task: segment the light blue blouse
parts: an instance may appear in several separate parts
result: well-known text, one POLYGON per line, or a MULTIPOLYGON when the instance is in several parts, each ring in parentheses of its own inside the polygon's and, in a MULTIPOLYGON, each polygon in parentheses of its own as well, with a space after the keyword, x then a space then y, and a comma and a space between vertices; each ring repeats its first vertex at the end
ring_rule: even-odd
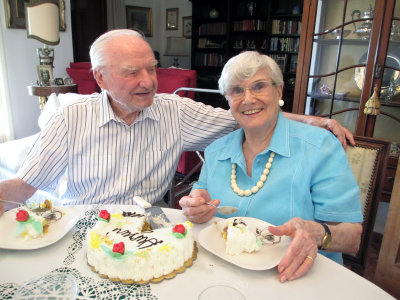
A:
MULTIPOLYGON (((221 217, 247 216, 261 219, 275 225, 280 225, 295 217, 299 217, 306 220, 334 222, 362 222, 363 218, 361 211, 359 189, 350 167, 345 153, 340 143, 334 135, 326 130, 287 119, 280 113, 274 133, 269 146, 254 159, 251 178, 247 175, 245 159, 242 150, 242 143, 244 136, 244 129, 239 129, 212 143, 205 151, 205 161, 198 181, 192 189, 208 189, 212 199, 219 199, 222 205, 232 205, 238 207, 238 211, 230 215, 215 215, 221 217), (243 190, 251 189, 259 180, 271 151, 276 153, 269 175, 263 187, 257 193, 247 197, 242 197, 233 192, 230 179, 233 162, 237 164, 236 173, 238 187, 243 190)), ((342 253, 328 253, 320 251, 326 256, 342 264, 342 253)))

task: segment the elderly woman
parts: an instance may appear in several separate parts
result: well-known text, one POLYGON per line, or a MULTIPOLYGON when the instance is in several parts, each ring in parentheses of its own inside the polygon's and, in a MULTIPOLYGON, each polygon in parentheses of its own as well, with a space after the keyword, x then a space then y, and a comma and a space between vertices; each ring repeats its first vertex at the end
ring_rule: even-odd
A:
POLYGON ((359 190, 340 142, 328 131, 287 119, 280 111, 283 83, 282 73, 274 60, 267 56, 248 50, 232 58, 224 66, 219 83, 219 89, 227 98, 231 111, 241 128, 214 142, 205 150, 205 161, 198 181, 189 195, 179 200, 185 214, 191 221, 200 223, 205 222, 212 218, 216 212, 215 208, 204 203, 209 202, 215 205, 228 205, 238 207, 238 212, 228 215, 216 215, 220 217, 230 217, 243 216, 258 218, 278 226, 269 228, 272 234, 289 236, 293 239, 278 267, 281 282, 298 278, 310 270, 320 248, 322 254, 342 264, 342 252, 354 253, 358 251, 362 229, 362 217, 359 196, 359 190))

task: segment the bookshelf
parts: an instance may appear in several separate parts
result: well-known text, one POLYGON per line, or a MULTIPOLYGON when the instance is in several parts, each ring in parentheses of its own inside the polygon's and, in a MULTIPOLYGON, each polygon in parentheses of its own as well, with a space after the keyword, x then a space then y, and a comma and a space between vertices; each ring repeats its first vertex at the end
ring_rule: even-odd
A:
MULTIPOLYGON (((285 84, 284 89, 285 111, 291 111, 293 102, 301 26, 301 20, 303 0, 264 1, 260 0, 253 1, 241 0, 192 0, 192 69, 197 70, 198 76, 197 87, 216 89, 218 85, 218 79, 224 64, 231 57, 245 50, 255 50, 269 55, 277 61, 283 72, 285 84)), ((228 107, 225 99, 221 95, 202 95, 198 100, 217 107, 228 107)))

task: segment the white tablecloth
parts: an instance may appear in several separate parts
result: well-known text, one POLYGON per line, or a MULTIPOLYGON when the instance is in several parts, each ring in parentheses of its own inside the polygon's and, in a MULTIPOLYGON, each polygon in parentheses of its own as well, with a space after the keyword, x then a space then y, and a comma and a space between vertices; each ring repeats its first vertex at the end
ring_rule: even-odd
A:
MULTIPOLYGON (((240 268, 225 261, 213 255, 198 244, 199 251, 198 256, 191 267, 184 272, 171 279, 160 282, 143 285, 128 285, 120 283, 114 283, 106 279, 101 279, 97 273, 92 272, 86 262, 85 236, 87 229, 91 227, 96 220, 97 212, 86 206, 81 207, 86 210, 86 217, 81 219, 67 235, 57 242, 49 246, 34 250, 0 250, 0 299, 11 299, 17 289, 23 282, 51 272, 65 272, 74 276, 79 284, 80 292, 78 299, 120 299, 124 294, 129 299, 185 299, 196 299, 202 290, 210 286, 220 284, 235 287, 248 299, 254 300, 259 299, 394 299, 380 288, 342 266, 320 255, 316 259, 312 270, 302 278, 290 282, 280 283, 277 268, 263 271, 253 271, 240 268)), ((172 222, 179 222, 186 220, 179 210, 163 209, 172 222)), ((203 224, 195 224, 194 229, 196 240, 200 231, 214 221, 203 224)))

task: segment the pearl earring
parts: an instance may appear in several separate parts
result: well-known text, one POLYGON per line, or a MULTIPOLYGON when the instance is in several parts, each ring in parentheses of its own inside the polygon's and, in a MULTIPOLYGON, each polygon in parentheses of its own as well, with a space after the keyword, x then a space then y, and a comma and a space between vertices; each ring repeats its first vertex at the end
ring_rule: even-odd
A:
POLYGON ((279 101, 279 105, 281 108, 284 104, 284 100, 280 99, 279 101))

